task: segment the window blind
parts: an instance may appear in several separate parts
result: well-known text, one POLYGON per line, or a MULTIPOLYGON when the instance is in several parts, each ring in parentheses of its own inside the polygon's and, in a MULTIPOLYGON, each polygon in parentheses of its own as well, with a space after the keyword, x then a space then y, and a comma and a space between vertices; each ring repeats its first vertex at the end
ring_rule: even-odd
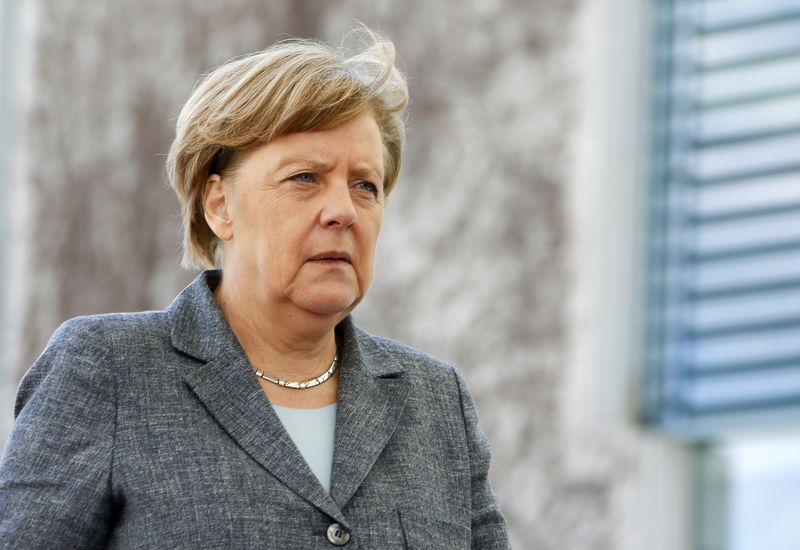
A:
POLYGON ((675 0, 659 3, 660 28, 657 51, 655 167, 653 177, 651 221, 650 338, 645 411, 647 419, 680 432, 701 432, 756 416, 800 416, 800 118, 800 0, 675 0))

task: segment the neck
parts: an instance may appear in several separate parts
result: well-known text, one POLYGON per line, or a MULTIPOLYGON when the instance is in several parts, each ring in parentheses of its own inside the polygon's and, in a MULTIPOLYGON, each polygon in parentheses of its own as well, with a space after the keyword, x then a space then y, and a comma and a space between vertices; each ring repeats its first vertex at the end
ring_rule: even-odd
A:
POLYGON ((255 297, 257 293, 248 292, 245 285, 237 284, 226 271, 214 294, 227 321, 253 366, 279 378, 295 381, 307 380, 320 375, 328 368, 336 352, 335 327, 346 314, 331 316, 318 315, 286 304, 263 304, 255 297))

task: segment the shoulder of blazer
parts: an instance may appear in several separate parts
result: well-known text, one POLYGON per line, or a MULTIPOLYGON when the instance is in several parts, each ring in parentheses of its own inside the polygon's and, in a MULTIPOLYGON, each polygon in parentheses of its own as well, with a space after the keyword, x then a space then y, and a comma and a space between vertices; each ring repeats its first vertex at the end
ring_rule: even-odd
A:
POLYGON ((56 330, 48 343, 46 350, 53 348, 65 348, 85 350, 86 354, 113 354, 122 353, 129 357, 141 349, 154 346, 160 346, 167 342, 169 337, 169 320, 166 311, 146 311, 131 313, 114 313, 76 317, 65 322, 56 330))
POLYGON ((19 413, 30 395, 48 376, 57 382, 78 376, 85 380, 114 378, 109 365, 122 356, 129 358, 137 355, 148 347, 161 346, 168 342, 167 317, 163 311, 147 311, 149 312, 104 314, 76 317, 63 322, 52 335, 43 351, 20 382, 15 403, 15 416, 19 413))

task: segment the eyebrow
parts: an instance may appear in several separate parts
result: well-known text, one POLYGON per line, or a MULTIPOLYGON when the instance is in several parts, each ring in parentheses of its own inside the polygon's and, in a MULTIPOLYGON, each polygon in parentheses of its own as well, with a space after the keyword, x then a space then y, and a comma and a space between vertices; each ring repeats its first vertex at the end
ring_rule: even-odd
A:
POLYGON ((360 177, 369 178, 374 177, 382 181, 384 177, 378 169, 367 165, 362 165, 355 169, 354 173, 360 177))
POLYGON ((326 171, 330 169, 330 164, 302 155, 295 155, 279 159, 277 163, 277 169, 285 169, 296 164, 303 164, 316 171, 326 171))

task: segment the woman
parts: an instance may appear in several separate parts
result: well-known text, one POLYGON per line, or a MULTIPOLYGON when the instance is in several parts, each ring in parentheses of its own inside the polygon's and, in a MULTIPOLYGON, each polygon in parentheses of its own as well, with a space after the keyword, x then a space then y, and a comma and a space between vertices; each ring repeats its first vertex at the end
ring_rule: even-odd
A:
POLYGON ((182 110, 168 161, 170 180, 183 206, 185 265, 223 268, 205 271, 163 311, 76 318, 61 326, 19 387, 15 424, 0 466, 0 540, 3 548, 331 548, 507 548, 506 526, 488 482, 489 450, 464 381, 452 367, 398 343, 365 333, 353 324, 349 314, 364 296, 372 278, 374 253, 385 201, 398 176, 404 136, 401 115, 408 100, 405 82, 395 67, 392 43, 377 39, 364 53, 346 59, 328 46, 306 41, 289 41, 217 68, 202 81, 182 110))

